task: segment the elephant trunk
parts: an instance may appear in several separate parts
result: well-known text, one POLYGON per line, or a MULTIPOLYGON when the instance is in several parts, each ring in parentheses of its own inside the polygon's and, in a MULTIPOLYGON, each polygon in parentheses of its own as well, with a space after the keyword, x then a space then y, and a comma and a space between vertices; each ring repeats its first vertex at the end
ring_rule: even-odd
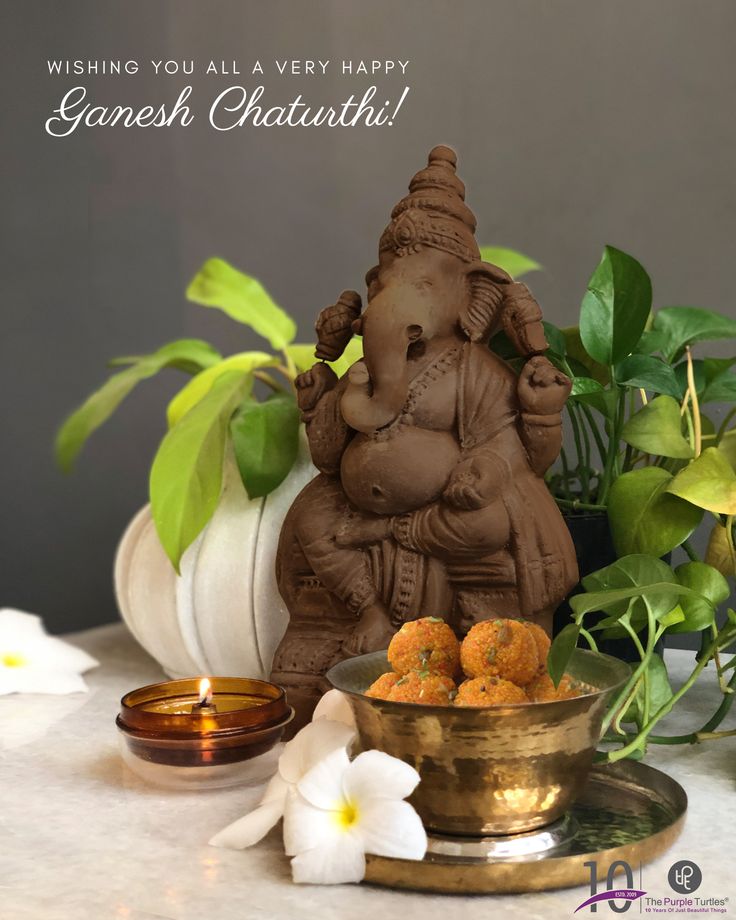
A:
POLYGON ((388 326, 376 322, 377 316, 370 316, 370 309, 364 314, 362 327, 365 364, 357 364, 349 371, 349 381, 341 402, 342 414, 348 425, 358 431, 370 433, 391 423, 398 415, 406 400, 408 388, 407 348, 416 335, 419 328, 393 323, 388 326))

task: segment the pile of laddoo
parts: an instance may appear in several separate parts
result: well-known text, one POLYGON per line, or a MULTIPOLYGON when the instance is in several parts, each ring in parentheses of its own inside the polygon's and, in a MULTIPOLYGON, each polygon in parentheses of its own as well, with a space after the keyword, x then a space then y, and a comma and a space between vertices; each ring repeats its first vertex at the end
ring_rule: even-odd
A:
POLYGON ((482 621, 473 626, 461 644, 449 625, 439 618, 425 617, 405 623, 392 639, 388 649, 388 660, 393 670, 381 675, 365 692, 370 697, 398 702, 475 707, 559 700, 581 695, 590 689, 566 674, 556 689, 545 668, 551 641, 538 624, 518 619, 499 618, 482 621))

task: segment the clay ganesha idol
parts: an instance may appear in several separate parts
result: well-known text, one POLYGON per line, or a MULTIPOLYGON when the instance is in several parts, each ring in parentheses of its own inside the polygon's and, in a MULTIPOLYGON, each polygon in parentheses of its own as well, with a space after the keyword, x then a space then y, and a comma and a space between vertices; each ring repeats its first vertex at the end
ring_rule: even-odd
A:
POLYGON ((553 611, 577 581, 576 559, 568 530, 542 479, 561 446, 561 414, 571 382, 542 355, 547 348, 539 307, 527 288, 498 267, 481 261, 474 233, 477 221, 465 202, 454 151, 441 145, 430 152, 428 166, 416 174, 379 241, 379 263, 367 273, 367 308, 361 313, 361 295, 349 290, 317 320, 317 364, 297 378, 298 399, 317 475, 296 498, 284 522, 277 555, 277 582, 292 619, 275 656, 273 679, 285 686, 302 722, 325 687, 324 672, 343 657, 386 648, 394 632, 407 620, 429 615, 443 618, 462 636, 477 621, 496 616, 524 617, 550 630, 553 611), (364 356, 339 379, 324 361, 337 359, 354 333, 362 336, 364 356), (524 362, 519 374, 488 347, 489 338, 502 329, 524 362))

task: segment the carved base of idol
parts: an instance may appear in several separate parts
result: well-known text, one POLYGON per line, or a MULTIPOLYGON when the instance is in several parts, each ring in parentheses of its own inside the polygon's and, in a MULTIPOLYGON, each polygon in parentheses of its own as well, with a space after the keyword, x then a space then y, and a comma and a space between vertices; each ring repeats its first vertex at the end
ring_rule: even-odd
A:
POLYGON ((462 636, 477 621, 498 616, 518 616, 537 622, 550 632, 553 612, 578 579, 571 537, 542 477, 561 449, 561 414, 571 383, 543 354, 547 347, 538 306, 526 287, 513 281, 503 270, 481 261, 474 237, 475 219, 464 202, 464 187, 456 176, 454 153, 441 146, 430 153, 429 166, 414 177, 409 195, 397 205, 379 246, 379 264, 368 273, 368 306, 361 315, 361 296, 349 290, 319 316, 317 359, 335 360, 355 332, 362 335, 364 356, 339 380, 327 364, 319 362, 297 378, 298 399, 318 476, 296 497, 283 525, 277 556, 277 579, 292 619, 274 660, 273 679, 286 687, 298 713, 292 731, 304 724, 325 687, 324 673, 341 658, 386 648, 394 632, 407 620, 425 616, 441 616, 462 636), (514 367, 490 350, 488 340, 501 328, 518 354, 514 367))

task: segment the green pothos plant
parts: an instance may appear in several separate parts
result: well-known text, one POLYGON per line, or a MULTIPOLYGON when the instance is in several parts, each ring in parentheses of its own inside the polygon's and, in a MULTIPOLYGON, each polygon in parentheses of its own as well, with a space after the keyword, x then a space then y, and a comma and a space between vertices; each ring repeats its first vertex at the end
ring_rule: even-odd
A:
MULTIPOLYGON (((294 385, 296 374, 313 366, 315 345, 295 342, 297 327, 291 316, 276 304, 262 284, 217 257, 207 260, 186 289, 186 297, 196 304, 221 310, 237 323, 247 326, 268 342, 272 351, 240 351, 225 357, 208 342, 197 339, 181 339, 168 343, 149 354, 119 357, 109 363, 120 368, 66 419, 56 438, 56 458, 62 469, 69 472, 89 435, 108 419, 138 383, 168 368, 185 374, 185 382, 166 409, 167 430, 153 459, 149 484, 152 515, 161 543, 177 572, 184 552, 208 523, 220 499, 226 454, 233 453, 244 487, 251 499, 267 495, 282 483, 297 458, 299 422, 294 385)), ((517 276, 538 267, 534 261, 508 248, 487 248, 484 256, 517 276)), ((331 365, 339 376, 362 355, 361 339, 353 338, 340 358, 331 365)))
POLYGON ((560 467, 549 474, 548 485, 566 513, 607 513, 618 561, 582 579, 583 593, 570 599, 574 620, 554 639, 549 672, 557 682, 579 639, 596 649, 596 637, 629 636, 639 655, 630 678, 613 703, 605 721, 605 740, 616 746, 605 755, 609 761, 642 756, 648 743, 695 743, 736 733, 716 730, 732 706, 736 677, 734 658, 724 665, 721 654, 736 638, 736 613, 731 609, 719 611, 732 594, 727 579, 735 575, 734 522, 736 515, 736 357, 694 357, 693 346, 704 341, 736 339, 736 321, 709 310, 683 306, 652 309, 652 281, 635 258, 609 246, 592 276, 581 305, 579 325, 563 330, 547 324, 551 359, 572 378, 573 389, 566 409, 574 447, 562 451, 560 467), (714 712, 701 727, 680 737, 656 734, 656 727, 710 664, 721 696, 714 712), (664 662, 656 650, 660 638, 673 633, 692 633, 701 646, 688 679, 675 693, 670 686, 664 662), (695 551, 691 535, 704 526, 707 550, 702 561, 695 551), (674 569, 661 558, 680 548, 688 560, 674 569), (706 406, 725 403, 725 415, 718 425, 707 415, 706 406))

